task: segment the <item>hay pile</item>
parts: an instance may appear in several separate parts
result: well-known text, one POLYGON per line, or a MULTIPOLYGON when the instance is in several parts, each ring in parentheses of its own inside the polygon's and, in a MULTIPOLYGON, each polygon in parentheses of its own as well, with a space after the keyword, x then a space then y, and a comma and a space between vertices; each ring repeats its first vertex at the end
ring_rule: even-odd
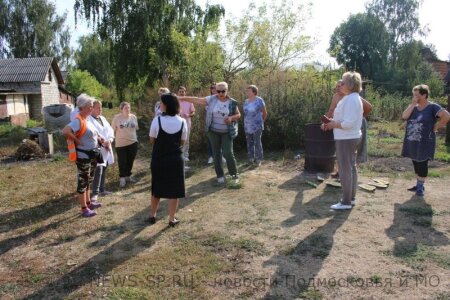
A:
POLYGON ((31 159, 41 158, 45 158, 45 153, 39 144, 38 144, 34 141, 27 139, 25 139, 18 148, 15 153, 15 156, 17 160, 22 160, 27 161, 31 159))

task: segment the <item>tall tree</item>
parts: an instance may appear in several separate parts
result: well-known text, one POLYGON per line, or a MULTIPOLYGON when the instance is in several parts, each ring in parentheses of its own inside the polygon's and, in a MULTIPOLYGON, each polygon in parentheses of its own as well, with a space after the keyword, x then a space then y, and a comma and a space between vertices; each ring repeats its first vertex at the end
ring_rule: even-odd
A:
POLYGON ((114 77, 111 56, 111 43, 109 40, 101 41, 96 33, 90 35, 81 37, 78 39, 79 46, 74 55, 75 64, 77 69, 87 71, 92 75, 103 85, 109 87, 114 86, 114 77))
POLYGON ((267 75, 278 69, 287 67, 293 64, 298 63, 300 59, 305 58, 307 53, 312 47, 311 38, 304 33, 304 27, 309 14, 309 8, 301 3, 285 0, 281 1, 273 1, 268 5, 264 3, 257 7, 252 3, 242 17, 236 20, 228 20, 226 24, 227 34, 227 42, 224 46, 226 50, 226 54, 225 77, 233 78, 235 74, 247 67, 261 76, 267 75))
POLYGON ((336 58, 337 62, 343 65, 349 70, 355 70, 359 72, 366 78, 373 79, 375 74, 385 68, 387 64, 389 44, 389 36, 385 27, 381 21, 372 15, 366 14, 352 15, 344 22, 336 28, 330 39, 330 46, 328 50, 331 56, 336 58))
POLYGON ((418 14, 420 5, 423 0, 373 0, 367 3, 366 8, 368 13, 375 16, 384 23, 391 37, 392 41, 390 48, 393 61, 394 63, 397 58, 397 51, 402 44, 412 41, 414 37, 417 33, 421 33, 419 18, 418 14))
POLYGON ((144 0, 140 1, 130 0, 105 0, 101 1, 81 0, 75 0, 75 10, 77 14, 93 21, 102 40, 111 39, 112 45, 112 57, 114 64, 115 83, 120 97, 122 96, 122 92, 129 84, 139 82, 143 77, 147 77, 149 85, 160 79, 167 83, 173 75, 176 68, 186 63, 186 49, 179 47, 185 44, 180 42, 180 36, 189 37, 196 34, 204 34, 211 24, 217 24, 224 11, 223 6, 207 6, 206 10, 202 10, 193 0, 144 0))
POLYGON ((1 10, 0 17, 0 55, 11 57, 24 57, 55 56, 63 66, 68 64, 71 54, 71 50, 69 45, 70 39, 70 33, 68 27, 64 25, 66 14, 60 16, 56 14, 56 9, 54 4, 45 0, 1 0, 0 5, 1 10))

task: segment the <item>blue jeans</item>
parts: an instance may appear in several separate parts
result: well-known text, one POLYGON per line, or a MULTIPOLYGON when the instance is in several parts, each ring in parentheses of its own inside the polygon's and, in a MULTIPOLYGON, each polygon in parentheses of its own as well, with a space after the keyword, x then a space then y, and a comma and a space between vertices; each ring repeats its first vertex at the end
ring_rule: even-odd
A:
POLYGON ((105 184, 105 179, 106 175, 107 165, 105 166, 97 166, 95 172, 94 179, 92 185, 92 195, 94 196, 104 192, 105 190, 104 186, 105 184))
POLYGON ((257 163, 263 159, 263 151, 261 139, 262 135, 262 130, 259 130, 254 133, 246 133, 247 149, 248 155, 248 159, 253 161, 254 159, 257 163))

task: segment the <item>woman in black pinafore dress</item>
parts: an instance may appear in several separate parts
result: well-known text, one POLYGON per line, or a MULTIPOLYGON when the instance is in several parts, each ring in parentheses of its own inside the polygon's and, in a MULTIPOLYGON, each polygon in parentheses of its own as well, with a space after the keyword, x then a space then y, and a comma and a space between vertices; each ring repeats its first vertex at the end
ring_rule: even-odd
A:
POLYGON ((179 199, 185 197, 185 188, 184 161, 182 155, 182 147, 186 138, 187 133, 185 120, 178 116, 180 107, 176 96, 169 94, 165 94, 161 96, 161 109, 165 111, 165 115, 156 117, 152 122, 150 133, 150 140, 153 146, 151 165, 152 181, 152 193, 151 210, 149 222, 153 225, 156 221, 156 214, 161 197, 169 199, 169 225, 173 227, 180 222, 175 217, 179 199))

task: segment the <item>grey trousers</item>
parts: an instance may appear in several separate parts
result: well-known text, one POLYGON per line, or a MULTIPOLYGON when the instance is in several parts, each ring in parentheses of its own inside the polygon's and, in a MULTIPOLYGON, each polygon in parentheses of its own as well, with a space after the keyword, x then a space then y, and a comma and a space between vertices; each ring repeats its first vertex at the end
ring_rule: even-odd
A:
POLYGON ((364 163, 368 161, 368 137, 367 135, 368 125, 367 121, 363 116, 361 130, 362 134, 360 142, 358 146, 357 159, 357 163, 364 163))
POLYGON ((257 162, 261 161, 263 158, 263 151, 261 139, 262 134, 262 130, 259 130, 254 133, 246 133, 247 150, 248 154, 248 159, 250 160, 254 160, 257 162))
POLYGON ((342 204, 349 205, 351 204, 351 201, 355 199, 356 192, 357 186, 357 173, 356 164, 357 148, 360 141, 360 138, 356 139, 338 140, 335 141, 336 149, 336 155, 338 164, 339 172, 339 176, 342 188, 343 193, 342 204))

